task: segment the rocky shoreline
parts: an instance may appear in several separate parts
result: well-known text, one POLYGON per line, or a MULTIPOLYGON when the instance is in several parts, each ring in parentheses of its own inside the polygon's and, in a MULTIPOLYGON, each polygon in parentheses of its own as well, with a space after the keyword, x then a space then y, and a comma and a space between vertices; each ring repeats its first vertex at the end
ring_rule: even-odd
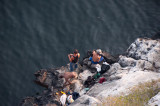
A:
MULTIPOLYGON (((126 95, 130 93, 129 88, 131 88, 139 84, 140 83, 142 83, 154 80, 160 79, 160 43, 159 36, 155 35, 153 39, 145 38, 139 38, 134 41, 129 47, 124 55, 115 56, 111 56, 108 52, 103 51, 103 55, 105 59, 110 65, 110 69, 108 70, 99 77, 95 79, 95 81, 87 86, 85 84, 87 80, 88 82, 88 77, 91 76, 91 77, 95 76, 97 72, 96 69, 95 69, 91 67, 91 63, 88 59, 89 56, 91 56, 91 52, 88 52, 86 57, 82 60, 75 71, 79 74, 78 79, 73 81, 72 85, 65 88, 63 88, 64 79, 60 79, 58 76, 62 73, 69 71, 69 66, 63 66, 59 68, 55 69, 42 69, 36 72, 35 75, 35 82, 40 85, 46 87, 46 90, 45 90, 40 94, 36 96, 32 97, 27 97, 22 100, 20 104, 20 106, 60 106, 61 104, 59 100, 60 97, 56 94, 57 92, 62 91, 71 90, 80 94, 80 97, 70 104, 70 106, 88 106, 100 104, 102 103, 101 99, 110 96, 118 95, 122 94, 122 93, 126 95), (105 82, 101 83, 99 83, 100 78, 105 78, 105 82), (84 89, 88 87, 88 90, 84 89)), ((160 102, 157 98, 159 98, 160 93, 156 95, 155 100, 153 97, 148 103, 148 105, 152 104, 156 105, 158 104, 155 104, 160 102)))

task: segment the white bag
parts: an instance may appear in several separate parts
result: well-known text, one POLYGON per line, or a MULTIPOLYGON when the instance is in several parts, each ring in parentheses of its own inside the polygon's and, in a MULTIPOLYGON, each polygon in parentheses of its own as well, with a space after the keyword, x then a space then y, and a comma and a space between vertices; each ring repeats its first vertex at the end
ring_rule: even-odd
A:
POLYGON ((60 102, 61 102, 63 106, 65 105, 67 96, 68 95, 64 94, 60 97, 60 102))
POLYGON ((69 95, 67 99, 68 103, 73 103, 74 101, 72 97, 72 95, 69 95))
POLYGON ((101 70, 101 65, 97 64, 96 65, 97 72, 100 72, 101 70))

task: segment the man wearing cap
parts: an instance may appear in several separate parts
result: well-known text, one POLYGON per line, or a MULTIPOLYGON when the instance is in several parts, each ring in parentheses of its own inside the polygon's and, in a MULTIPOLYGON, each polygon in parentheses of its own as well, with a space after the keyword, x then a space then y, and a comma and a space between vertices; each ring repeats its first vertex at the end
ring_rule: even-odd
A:
POLYGON ((100 55, 102 55, 102 53, 101 49, 96 49, 98 50, 93 50, 93 53, 92 51, 93 56, 88 59, 93 63, 91 64, 97 64, 101 62, 101 60, 102 62, 104 58, 100 55))

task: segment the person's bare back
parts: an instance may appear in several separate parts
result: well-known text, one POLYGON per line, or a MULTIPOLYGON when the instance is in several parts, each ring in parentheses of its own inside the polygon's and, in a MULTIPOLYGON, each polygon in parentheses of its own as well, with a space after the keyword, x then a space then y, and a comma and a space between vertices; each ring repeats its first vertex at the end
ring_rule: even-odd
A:
POLYGON ((78 77, 76 72, 66 72, 59 76, 61 78, 65 78, 65 81, 64 86, 69 85, 71 84, 71 81, 69 81, 73 78, 77 78, 78 77), (68 84, 67 83, 68 81, 68 84))
POLYGON ((99 62, 101 57, 102 56, 98 55, 94 50, 93 53, 93 57, 92 58, 94 62, 99 62))

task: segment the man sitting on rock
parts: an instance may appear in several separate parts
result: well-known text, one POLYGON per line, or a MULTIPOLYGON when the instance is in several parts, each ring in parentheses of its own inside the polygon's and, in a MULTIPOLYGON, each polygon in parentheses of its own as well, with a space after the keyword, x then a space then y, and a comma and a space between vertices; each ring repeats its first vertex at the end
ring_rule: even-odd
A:
POLYGON ((92 71, 93 72, 95 72, 94 68, 95 70, 96 68, 97 74, 95 74, 95 78, 96 80, 99 76, 100 78, 100 75, 104 73, 108 70, 109 70, 110 66, 109 65, 104 58, 102 54, 102 50, 100 49, 96 49, 98 50, 93 50, 92 55, 93 56, 88 59, 92 62, 91 63, 90 67, 93 68, 92 71))
POLYGON ((96 49, 98 50, 93 50, 92 55, 93 56, 88 59, 91 61, 91 65, 90 66, 91 68, 95 68, 98 72, 101 70, 101 65, 103 62, 104 58, 103 58, 101 49, 96 49))
POLYGON ((96 49, 98 50, 93 50, 92 54, 94 55, 88 59, 93 63, 91 64, 97 64, 103 61, 105 59, 102 57, 102 53, 101 49, 96 49))
POLYGON ((66 72, 62 74, 58 77, 60 78, 64 78, 65 80, 64 86, 70 85, 71 83, 71 79, 73 78, 77 78, 78 76, 76 72, 66 72), (68 83, 68 84, 67 85, 67 83, 68 83))

